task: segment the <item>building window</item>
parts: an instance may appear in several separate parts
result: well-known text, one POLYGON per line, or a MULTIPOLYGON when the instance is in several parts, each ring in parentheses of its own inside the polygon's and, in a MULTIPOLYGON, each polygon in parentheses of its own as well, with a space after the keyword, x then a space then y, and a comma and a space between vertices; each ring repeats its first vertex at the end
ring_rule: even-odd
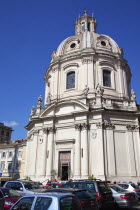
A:
POLYGON ((9 137, 9 132, 8 133, 7 131, 6 136, 9 137))
POLYGON ((5 162, 1 162, 0 167, 1 170, 4 170, 5 168, 5 162))
POLYGON ((103 73, 103 86, 110 87, 111 87, 111 72, 107 70, 104 70, 103 73))
POLYGON ((85 32, 85 24, 86 23, 82 22, 82 32, 85 32))
POLYGON ((21 166, 21 162, 16 162, 16 170, 20 170, 21 166))
POLYGON ((6 157, 6 153, 4 152, 2 152, 2 158, 5 158, 6 157))
POLYGON ((22 157, 22 151, 18 151, 18 157, 22 157))
POLYGON ((66 89, 76 88, 75 87, 75 72, 73 71, 68 73, 67 74, 67 80, 66 89))
POLYGON ((4 131, 2 129, 1 134, 2 135, 4 135, 4 131))
POLYGON ((9 151, 8 156, 9 158, 13 156, 13 155, 12 151, 9 151))
POLYGON ((8 170, 11 170, 12 168, 12 162, 8 162, 8 170))
POLYGON ((88 22, 87 29, 88 27, 88 31, 90 31, 90 22, 88 22))

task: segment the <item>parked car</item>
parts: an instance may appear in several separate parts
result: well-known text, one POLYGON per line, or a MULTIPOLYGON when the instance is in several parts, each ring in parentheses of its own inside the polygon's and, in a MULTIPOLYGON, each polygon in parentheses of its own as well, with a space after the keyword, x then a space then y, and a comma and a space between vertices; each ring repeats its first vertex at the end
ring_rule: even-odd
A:
POLYGON ((46 194, 41 194, 27 195, 23 197, 18 201, 17 202, 11 209, 12 210, 22 209, 34 210, 64 210, 68 209, 73 210, 81 210, 81 206, 77 197, 71 194, 53 193, 50 193, 46 194))
POLYGON ((133 183, 117 183, 119 186, 128 191, 133 192, 136 194, 140 202, 140 188, 136 185, 133 183))
POLYGON ((115 201, 112 195, 112 192, 108 185, 107 185, 105 181, 96 180, 92 181, 93 180, 89 181, 77 181, 67 182, 67 183, 62 185, 62 188, 72 188, 81 189, 85 189, 95 197, 98 203, 99 209, 105 208, 108 209, 113 209, 115 206, 115 201))
POLYGON ((46 192, 45 193, 51 192, 64 193, 71 193, 75 195, 79 200, 83 210, 92 210, 92 209, 96 210, 100 209, 98 208, 98 204, 95 198, 86 190, 79 189, 67 188, 56 188, 54 189, 46 190, 42 193, 46 192))
POLYGON ((13 205, 13 204, 17 202, 17 199, 18 201, 21 197, 21 195, 16 191, 12 189, 6 188, 0 188, 0 189, 4 196, 5 197, 4 210, 9 210, 13 205))
POLYGON ((14 189, 15 190, 23 196, 23 195, 30 194, 34 194, 38 192, 38 191, 45 190, 41 188, 36 182, 30 181, 25 181, 19 180, 17 181, 9 181, 5 183, 3 187, 8 188, 14 189))
POLYGON ((53 182, 49 183, 47 183, 46 186, 48 186, 49 188, 49 186, 53 188, 57 188, 61 187, 63 183, 55 182, 51 183, 53 182))
POLYGON ((118 207, 121 208, 130 208, 130 209, 134 208, 138 208, 139 206, 138 198, 136 196, 134 192, 130 192, 117 185, 111 184, 109 184, 110 189, 111 188, 113 195, 114 198, 118 207))
POLYGON ((1 190, 0 191, 0 210, 4 210, 4 206, 5 200, 4 196, 1 190))

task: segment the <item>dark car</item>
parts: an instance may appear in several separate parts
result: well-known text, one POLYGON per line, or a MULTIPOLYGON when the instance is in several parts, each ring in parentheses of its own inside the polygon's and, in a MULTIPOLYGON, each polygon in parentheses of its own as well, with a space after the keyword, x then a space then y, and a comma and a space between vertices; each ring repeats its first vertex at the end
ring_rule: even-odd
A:
POLYGON ((130 192, 124 189, 117 185, 111 184, 109 184, 110 189, 111 188, 113 194, 114 200, 115 198, 116 204, 117 204, 119 208, 127 208, 131 209, 136 208, 134 209, 139 208, 139 203, 137 198, 134 192, 130 192))
POLYGON ((61 188, 58 188, 54 189, 46 190, 42 193, 46 192, 46 193, 50 192, 65 193, 71 193, 75 195, 79 200, 83 210, 92 210, 92 209, 96 210, 100 209, 98 208, 98 204, 96 200, 87 190, 68 188, 63 189, 61 188))
POLYGON ((16 191, 12 189, 6 188, 0 188, 0 189, 2 192, 5 198, 4 209, 5 210, 9 210, 13 205, 15 203, 21 198, 21 195, 16 191))
POLYGON ((95 180, 91 181, 77 181, 67 182, 67 183, 62 185, 62 188, 69 188, 84 189, 86 190, 93 195, 96 199, 98 203, 99 209, 111 209, 115 208, 115 201, 113 195, 112 197, 112 192, 111 190, 105 181, 95 180))

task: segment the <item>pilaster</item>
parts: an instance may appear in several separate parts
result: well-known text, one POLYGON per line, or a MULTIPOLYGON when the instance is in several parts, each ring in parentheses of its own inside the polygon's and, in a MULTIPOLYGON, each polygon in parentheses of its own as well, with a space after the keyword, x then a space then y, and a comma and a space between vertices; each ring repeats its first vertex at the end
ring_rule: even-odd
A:
POLYGON ((81 140, 80 131, 81 127, 80 124, 76 124, 75 127, 75 159, 74 166, 75 172, 74 177, 76 178, 80 178, 81 176, 81 140))

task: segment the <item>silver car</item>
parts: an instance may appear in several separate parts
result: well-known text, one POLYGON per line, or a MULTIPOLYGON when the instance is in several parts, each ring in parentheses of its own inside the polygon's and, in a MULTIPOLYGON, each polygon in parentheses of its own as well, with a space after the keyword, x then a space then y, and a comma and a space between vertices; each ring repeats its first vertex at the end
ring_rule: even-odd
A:
POLYGON ((14 189, 15 190, 23 196, 29 194, 33 194, 37 193, 43 190, 37 182, 30 181, 26 181, 18 180, 16 181, 7 181, 4 185, 3 187, 8 188, 14 189))
POLYGON ((118 207, 123 208, 127 208, 134 209, 132 208, 136 209, 136 208, 138 209, 140 207, 139 204, 137 196, 136 197, 135 193, 127 191, 128 190, 125 190, 119 186, 118 185, 110 184, 109 183, 109 187, 110 187, 113 194, 113 196, 115 200, 118 207))
POLYGON ((10 210, 28 209, 29 210, 62 210, 66 209, 77 210, 81 210, 81 207, 78 199, 74 195, 65 193, 66 194, 58 193, 60 194, 54 193, 48 193, 46 194, 37 194, 25 196, 23 197, 19 200, 17 202, 10 210))

